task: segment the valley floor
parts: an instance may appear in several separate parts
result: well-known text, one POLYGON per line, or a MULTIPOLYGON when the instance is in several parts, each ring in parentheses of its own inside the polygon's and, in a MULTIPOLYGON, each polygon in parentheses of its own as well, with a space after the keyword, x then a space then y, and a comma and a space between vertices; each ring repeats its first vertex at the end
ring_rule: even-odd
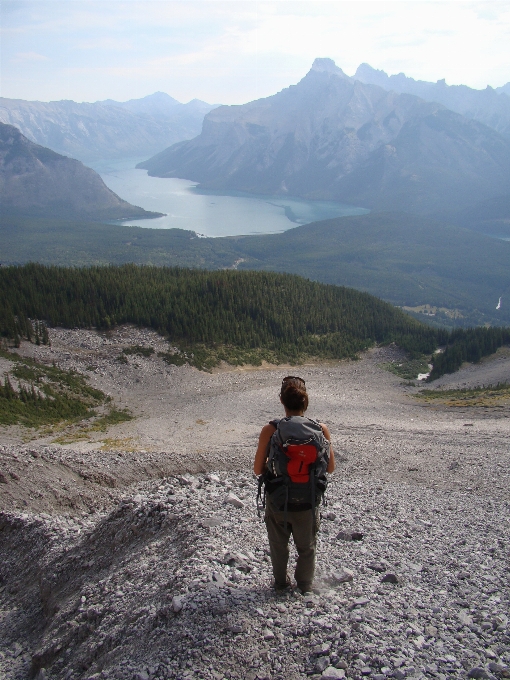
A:
MULTIPOLYGON (((0 431, 0 677, 65 679, 264 678, 291 680, 310 677, 439 678, 510 677, 509 585, 509 461, 510 407, 449 407, 413 397, 420 388, 406 385, 382 365, 403 359, 394 347, 369 351, 358 361, 202 373, 192 368, 169 366, 156 354, 168 345, 153 332, 125 327, 109 334, 53 329, 50 347, 23 344, 19 353, 85 373, 92 385, 111 395, 117 407, 129 409, 135 418, 102 432, 78 426, 36 432, 10 427, 0 431), (252 462, 260 427, 281 412, 278 395, 282 377, 291 373, 304 377, 310 397, 310 415, 330 425, 337 460, 320 531, 316 594, 306 597, 293 593, 277 596, 272 591, 264 523, 257 518, 252 462), (152 356, 127 355, 127 364, 118 361, 122 348, 139 345, 156 349, 152 356), (363 533, 362 541, 343 540, 353 530, 363 533), (342 583, 342 569, 352 570, 352 580, 342 583), (397 583, 382 583, 387 573, 395 574, 397 583)), ((437 381, 431 387, 466 387, 510 381, 510 356, 502 350, 497 356, 437 381)), ((7 369, 0 359, 0 376, 7 369)))

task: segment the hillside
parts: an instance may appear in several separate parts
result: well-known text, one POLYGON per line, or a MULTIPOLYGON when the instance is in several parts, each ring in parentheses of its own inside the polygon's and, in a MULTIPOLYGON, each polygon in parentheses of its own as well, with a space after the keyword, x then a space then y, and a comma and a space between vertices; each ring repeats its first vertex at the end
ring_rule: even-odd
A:
POLYGON ((137 267, 132 265, 81 269, 46 267, 33 264, 22 267, 0 267, 0 288, 5 291, 0 308, 0 335, 13 338, 28 336, 26 319, 43 319, 51 326, 108 328, 127 323, 150 327, 169 338, 180 350, 167 357, 170 364, 188 362, 201 367, 211 367, 222 359, 235 363, 259 363, 263 359, 277 363, 284 361, 297 362, 309 357, 336 358, 350 357, 377 342, 395 342, 412 351, 432 353, 438 342, 437 332, 414 320, 393 306, 365 293, 341 287, 324 285, 286 274, 229 271, 211 272, 173 268, 137 267))
POLYGON ((205 116, 202 133, 195 139, 177 144, 139 165, 154 176, 187 178, 201 183, 203 188, 237 190, 269 194, 287 194, 311 198, 331 199, 378 210, 402 210, 420 214, 430 214, 458 210, 495 195, 510 192, 510 140, 482 124, 412 95, 388 92, 375 85, 366 85, 348 77, 328 59, 317 59, 308 74, 298 83, 270 97, 239 106, 221 106, 205 116))
MULTIPOLYGON (((132 345, 158 349, 162 338, 137 327, 123 327, 111 333, 50 328, 51 347, 22 343, 19 353, 85 375, 92 385, 133 411, 134 419, 101 432, 81 423, 73 429, 20 430, 0 428, 0 559, 2 566, 0 636, 0 677, 18 680, 38 675, 53 680, 107 677, 116 680, 206 678, 304 680, 318 676, 328 663, 340 677, 417 677, 418 669, 457 680, 469 674, 503 678, 510 661, 508 562, 508 476, 510 423, 508 405, 484 409, 428 406, 411 395, 418 391, 382 367, 402 357, 393 347, 366 352, 360 360, 301 366, 202 373, 188 367, 169 366, 154 352, 150 357, 129 355, 127 364, 116 358, 132 345), (261 425, 283 414, 277 393, 283 376, 296 372, 305 378, 310 397, 310 415, 329 425, 337 461, 322 514, 314 594, 304 597, 297 592, 278 594, 273 592, 265 526, 254 506, 256 486, 250 471, 261 425), (355 530, 363 535, 360 541, 346 540, 355 530)), ((453 376, 459 385, 477 378, 465 372, 453 376)), ((291 548, 291 570, 296 552, 291 548)))
POLYGON ((398 305, 412 307, 427 324, 435 321, 451 326, 489 323, 495 325, 510 324, 508 269, 510 258, 510 243, 429 219, 403 214, 372 213, 365 216, 340 218, 296 227, 281 234, 216 238, 197 238, 194 232, 175 229, 165 230, 90 223, 72 220, 4 218, 0 227, 3 264, 12 264, 36 261, 45 264, 84 266, 93 264, 126 263, 185 266, 212 269, 230 268, 281 271, 299 274, 313 280, 358 288, 398 305), (500 309, 495 309, 500 296, 504 296, 500 309))
POLYGON ((47 148, 35 144, 22 135, 16 127, 0 123, 0 186, 2 221, 9 215, 25 215, 60 218, 77 217, 94 220, 145 218, 159 216, 132 205, 120 198, 108 188, 98 174, 78 161, 58 154, 47 148))
POLYGON ((87 162, 125 157, 130 158, 139 158, 159 151, 171 144, 194 137, 200 133, 204 115, 214 107, 197 99, 183 105, 165 93, 156 93, 143 98, 122 102, 111 100, 93 103, 77 103, 73 101, 41 102, 0 98, 0 122, 16 126, 32 142, 45 146, 61 154, 87 162))
POLYGON ((476 120, 494 129, 504 135, 510 138, 510 98, 504 87, 495 89, 488 86, 485 90, 477 90, 464 85, 447 85, 444 79, 436 82, 437 83, 418 80, 408 77, 403 73, 389 76, 385 71, 372 68, 369 64, 364 63, 359 66, 353 78, 367 84, 372 84, 395 92, 412 94, 430 102, 437 102, 442 104, 447 108, 468 118, 476 120))
POLYGON ((510 297, 508 270, 510 259, 510 243, 425 218, 399 213, 372 213, 368 215, 338 218, 301 226, 280 234, 238 238, 238 249, 245 259, 238 268, 288 271, 328 283, 351 286, 371 293, 400 306, 424 309, 423 320, 437 320, 449 324, 473 325, 487 321, 495 325, 510 324, 510 310, 506 302, 496 311, 499 296, 510 297), (428 314, 428 305, 437 308, 433 317, 428 314))

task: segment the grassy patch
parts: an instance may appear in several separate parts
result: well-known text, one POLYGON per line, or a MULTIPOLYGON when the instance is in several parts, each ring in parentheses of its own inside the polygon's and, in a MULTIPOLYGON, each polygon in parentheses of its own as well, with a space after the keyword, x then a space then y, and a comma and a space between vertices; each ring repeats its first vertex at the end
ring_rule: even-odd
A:
POLYGON ((418 374, 424 374, 430 371, 429 363, 431 358, 423 355, 417 358, 409 358, 398 361, 381 364, 383 368, 408 381, 417 379, 418 374))
POLYGON ((247 349, 226 345, 208 346, 197 344, 172 352, 161 352, 157 355, 171 365, 179 366, 188 364, 204 371, 210 371, 223 361, 233 366, 249 365, 260 366, 263 360, 273 364, 288 363, 296 366, 305 356, 288 356, 280 352, 262 348, 247 349))
POLYGON ((102 451, 137 451, 139 447, 135 444, 135 440, 131 437, 125 438, 106 438, 103 440, 103 444, 101 448, 102 451))
POLYGON ((495 386, 449 390, 422 390, 416 395, 416 398, 429 402, 439 403, 451 407, 480 407, 484 408, 503 407, 510 404, 510 385, 505 383, 500 383, 495 386))
POLYGON ((0 425, 20 425, 27 428, 39 429, 43 427, 42 436, 60 433, 55 442, 60 443, 68 443, 89 438, 89 432, 104 431, 111 425, 131 419, 131 415, 126 412, 115 409, 110 397, 88 384, 85 377, 75 371, 65 371, 54 365, 48 366, 29 358, 23 358, 16 354, 2 352, 3 357, 13 361, 13 368, 4 376, 4 383, 0 385, 0 425), (98 416, 96 408, 102 409, 103 413, 98 416))

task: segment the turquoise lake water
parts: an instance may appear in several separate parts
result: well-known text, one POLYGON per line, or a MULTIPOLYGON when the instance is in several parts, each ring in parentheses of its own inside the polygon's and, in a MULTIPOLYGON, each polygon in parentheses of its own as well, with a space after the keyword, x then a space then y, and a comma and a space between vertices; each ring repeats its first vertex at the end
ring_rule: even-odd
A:
POLYGON ((299 225, 340 216, 367 214, 368 210, 331 201, 308 201, 297 198, 260 196, 236 192, 217 194, 195 190, 197 183, 190 180, 149 177, 146 171, 133 168, 141 159, 131 159, 115 162, 100 162, 92 165, 108 187, 125 200, 144 209, 164 213, 165 217, 148 220, 138 220, 121 223, 127 226, 137 226, 160 229, 178 228, 195 231, 199 235, 214 237, 282 232, 299 225))

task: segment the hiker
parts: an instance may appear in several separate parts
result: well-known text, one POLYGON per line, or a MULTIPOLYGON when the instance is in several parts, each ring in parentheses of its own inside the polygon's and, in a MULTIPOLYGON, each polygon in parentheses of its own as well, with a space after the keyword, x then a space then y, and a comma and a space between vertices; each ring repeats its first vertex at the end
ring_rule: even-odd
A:
POLYGON ((285 410, 286 417, 269 423, 262 428, 254 463, 254 472, 259 478, 259 498, 264 485, 265 522, 268 534, 275 590, 284 590, 292 586, 287 570, 289 551, 289 540, 292 535, 298 554, 294 577, 301 593, 310 592, 314 576, 316 547, 316 535, 320 523, 318 506, 327 485, 326 473, 332 473, 336 466, 328 427, 304 416, 308 406, 308 398, 304 379, 297 377, 289 376, 283 379, 280 394, 280 400, 285 410))

